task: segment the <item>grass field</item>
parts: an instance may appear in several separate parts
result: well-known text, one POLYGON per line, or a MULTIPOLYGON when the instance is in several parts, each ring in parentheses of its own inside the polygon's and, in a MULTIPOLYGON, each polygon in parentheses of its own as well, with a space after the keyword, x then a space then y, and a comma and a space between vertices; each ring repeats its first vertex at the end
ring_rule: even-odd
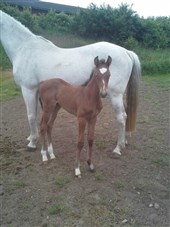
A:
POLYGON ((20 88, 16 85, 12 75, 12 71, 10 70, 11 71, 7 70, 9 71, 1 71, 0 76, 1 74, 0 79, 0 100, 5 100, 9 99, 14 98, 19 95, 21 94, 20 88))

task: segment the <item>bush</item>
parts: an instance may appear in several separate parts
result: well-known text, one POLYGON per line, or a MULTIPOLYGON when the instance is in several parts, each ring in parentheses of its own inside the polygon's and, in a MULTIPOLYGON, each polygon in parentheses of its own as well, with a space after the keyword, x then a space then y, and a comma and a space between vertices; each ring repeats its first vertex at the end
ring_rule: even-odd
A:
POLYGON ((3 49, 1 42, 0 44, 0 68, 3 69, 3 70, 12 68, 12 65, 4 50, 4 47, 3 49))

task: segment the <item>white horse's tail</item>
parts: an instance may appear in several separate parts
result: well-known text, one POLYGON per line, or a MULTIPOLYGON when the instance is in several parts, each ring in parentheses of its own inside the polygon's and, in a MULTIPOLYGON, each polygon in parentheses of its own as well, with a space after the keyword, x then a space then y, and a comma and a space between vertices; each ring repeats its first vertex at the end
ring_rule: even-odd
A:
POLYGON ((129 55, 133 62, 133 65, 131 74, 127 87, 127 91, 126 98, 127 104, 126 111, 127 115, 126 126, 126 131, 133 132, 131 131, 135 131, 136 127, 137 108, 138 104, 139 83, 139 81, 141 73, 141 69, 140 62, 137 55, 134 52, 128 51, 128 55, 129 55))

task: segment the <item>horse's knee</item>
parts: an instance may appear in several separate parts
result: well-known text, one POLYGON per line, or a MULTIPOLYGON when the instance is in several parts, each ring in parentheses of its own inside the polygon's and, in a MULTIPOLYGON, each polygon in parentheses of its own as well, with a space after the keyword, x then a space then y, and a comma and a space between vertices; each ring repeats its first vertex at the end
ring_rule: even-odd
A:
POLYGON ((36 124, 36 116, 33 114, 29 114, 28 117, 29 124, 32 125, 36 124))
POLYGON ((40 135, 43 136, 46 134, 47 128, 46 124, 42 123, 40 125, 40 135))
POLYGON ((93 141, 95 140, 91 139, 88 139, 88 143, 89 147, 92 147, 93 145, 93 141))
POLYGON ((124 113, 118 114, 116 117, 118 124, 123 126, 124 128, 125 126, 127 116, 125 112, 124 113))
POLYGON ((84 141, 80 141, 77 143, 77 147, 79 151, 80 150, 84 147, 84 141))

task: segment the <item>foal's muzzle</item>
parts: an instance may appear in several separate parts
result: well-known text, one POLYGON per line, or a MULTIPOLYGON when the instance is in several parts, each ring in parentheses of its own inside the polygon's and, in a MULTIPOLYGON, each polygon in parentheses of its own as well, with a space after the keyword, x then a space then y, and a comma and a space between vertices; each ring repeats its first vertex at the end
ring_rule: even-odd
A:
POLYGON ((105 98, 107 96, 107 92, 105 91, 100 91, 100 96, 101 98, 105 98))

